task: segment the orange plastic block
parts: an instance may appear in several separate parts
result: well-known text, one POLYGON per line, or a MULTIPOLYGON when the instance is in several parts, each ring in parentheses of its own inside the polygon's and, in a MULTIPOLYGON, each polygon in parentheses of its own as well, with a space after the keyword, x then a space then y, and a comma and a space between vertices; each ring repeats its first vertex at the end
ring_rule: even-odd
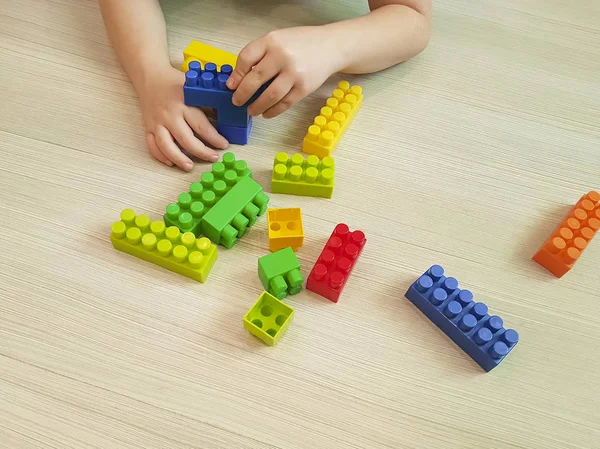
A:
POLYGON ((589 243, 600 228, 600 193, 593 191, 582 196, 564 220, 555 230, 537 253, 533 256, 533 260, 545 268, 557 277, 561 277, 571 269, 589 243))
POLYGON ((297 251, 303 244, 304 238, 304 233, 302 221, 302 214, 300 208, 280 208, 278 209, 268 209, 267 213, 269 244, 269 249, 273 252, 280 250, 287 247, 291 247, 293 251, 297 251))
POLYGON ((340 81, 337 88, 333 92, 331 97, 327 99, 326 104, 320 111, 320 115, 315 118, 304 139, 302 151, 308 154, 313 154, 322 159, 328 156, 331 156, 348 128, 353 120, 361 105, 363 100, 362 88, 356 85, 351 87, 347 81, 340 81))

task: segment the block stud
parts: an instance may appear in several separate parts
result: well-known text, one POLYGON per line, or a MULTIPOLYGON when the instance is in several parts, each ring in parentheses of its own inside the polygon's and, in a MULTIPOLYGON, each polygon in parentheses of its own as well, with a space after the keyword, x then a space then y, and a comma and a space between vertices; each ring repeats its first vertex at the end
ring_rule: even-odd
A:
POLYGON ((153 251, 156 247, 158 241, 157 237, 153 234, 147 233, 149 234, 145 234, 142 238, 142 244, 145 250, 148 251, 153 251))
POLYGON ((122 211, 120 216, 123 223, 129 226, 134 224, 135 218, 135 214, 133 210, 129 209, 126 209, 122 211))
POLYGON ((446 306, 444 309, 444 315, 451 319, 455 317, 462 312, 462 307, 458 302, 454 301, 450 301, 446 306))
POLYGON ((114 238, 121 239, 125 237, 125 232, 126 234, 127 227, 124 222, 120 221, 113 223, 113 224, 111 228, 111 234, 114 238))
POLYGON ((430 301, 433 305, 437 306, 441 305, 447 298, 448 296, 446 292, 446 291, 441 288, 436 288, 432 293, 431 298, 430 296, 430 301))
POLYGON ((192 87, 196 87, 198 84, 199 73, 193 70, 190 70, 186 72, 185 77, 185 85, 188 86, 192 87))
POLYGON ((140 230, 138 228, 132 227, 127 230, 126 235, 128 243, 132 244, 133 245, 137 245, 139 242, 141 238, 142 234, 140 230))
POLYGON ((428 276, 426 275, 422 275, 417 281, 415 285, 416 289, 420 292, 422 293, 426 293, 433 285, 433 280, 428 276))

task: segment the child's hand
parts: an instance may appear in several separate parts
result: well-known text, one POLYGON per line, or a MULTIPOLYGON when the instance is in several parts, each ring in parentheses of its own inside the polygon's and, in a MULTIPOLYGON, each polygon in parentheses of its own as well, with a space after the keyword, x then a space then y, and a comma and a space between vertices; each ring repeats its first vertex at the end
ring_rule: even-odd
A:
POLYGON ((193 167, 193 162, 178 146, 175 141, 189 153, 201 159, 215 162, 218 158, 217 152, 206 146, 195 136, 194 132, 203 140, 217 148, 223 149, 228 146, 228 141, 217 132, 201 109, 184 105, 183 90, 185 74, 176 69, 170 67, 165 70, 151 74, 152 78, 147 81, 138 93, 140 98, 141 108, 146 129, 146 139, 149 152, 159 161, 170 166, 174 164, 189 172, 193 167))
POLYGON ((263 115, 266 119, 277 116, 320 87, 328 77, 341 68, 341 55, 332 46, 335 40, 323 27, 297 27, 273 31, 249 43, 239 54, 235 70, 227 82, 228 88, 236 90, 233 96, 233 103, 238 106, 246 103, 261 86, 273 77, 273 83, 247 108, 251 116, 263 115))

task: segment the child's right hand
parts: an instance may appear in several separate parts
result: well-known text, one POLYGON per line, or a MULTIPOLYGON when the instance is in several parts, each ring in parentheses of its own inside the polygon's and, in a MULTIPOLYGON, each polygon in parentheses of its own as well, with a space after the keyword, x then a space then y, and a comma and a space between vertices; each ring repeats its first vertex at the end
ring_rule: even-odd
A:
POLYGON ((205 142, 219 149, 227 148, 228 141, 217 132, 201 109, 184 105, 183 90, 185 74, 174 68, 170 67, 163 70, 152 73, 150 77, 138 91, 146 132, 146 140, 149 151, 156 159, 165 164, 171 166, 175 164, 186 171, 190 171, 194 165, 191 159, 178 147, 177 143, 190 154, 204 160, 213 162, 218 160, 218 154, 206 145, 193 134, 195 133, 205 142))

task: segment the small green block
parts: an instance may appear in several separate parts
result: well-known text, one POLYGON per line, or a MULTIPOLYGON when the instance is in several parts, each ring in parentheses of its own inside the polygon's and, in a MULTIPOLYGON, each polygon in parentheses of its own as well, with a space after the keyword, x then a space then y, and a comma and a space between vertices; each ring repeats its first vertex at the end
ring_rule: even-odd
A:
POLYGON ((310 155, 305 160, 303 155, 299 153, 295 154, 290 157, 284 152, 276 154, 273 167, 271 193, 278 193, 318 197, 331 198, 334 186, 334 161, 332 157, 326 157, 321 160, 316 155, 310 155))
POLYGON ((203 216, 201 227, 201 233, 216 244, 221 244, 227 248, 232 247, 238 239, 244 235, 249 227, 253 226, 258 216, 263 215, 266 211, 269 199, 263 192, 262 186, 249 177, 242 179, 203 216))
POLYGON ((243 318, 243 325, 246 330, 261 340, 267 345, 272 346, 276 344, 287 329, 292 321, 294 316, 294 309, 280 301, 266 291, 261 294, 258 300, 243 318))
POLYGON ((270 254, 269 254, 258 259, 258 274, 264 288, 272 295, 279 299, 283 299, 288 295, 293 295, 299 293, 302 289, 302 284, 304 280, 300 272, 300 264, 291 246, 270 254))
POLYGON ((167 228, 164 222, 160 221, 151 222, 148 216, 144 215, 136 216, 132 209, 124 209, 121 214, 121 221, 116 222, 112 225, 110 239, 115 249, 125 252, 139 258, 200 282, 205 282, 218 257, 216 246, 205 237, 197 238, 190 232, 183 233, 176 227, 172 226, 167 228))
POLYGON ((193 232, 195 236, 200 236, 202 218, 212 207, 242 179, 252 177, 252 173, 244 160, 236 161, 233 152, 224 153, 222 162, 213 163, 211 172, 203 173, 199 182, 195 182, 190 185, 189 192, 185 192, 179 195, 177 203, 169 204, 163 219, 168 226, 176 226, 183 232, 193 232))

